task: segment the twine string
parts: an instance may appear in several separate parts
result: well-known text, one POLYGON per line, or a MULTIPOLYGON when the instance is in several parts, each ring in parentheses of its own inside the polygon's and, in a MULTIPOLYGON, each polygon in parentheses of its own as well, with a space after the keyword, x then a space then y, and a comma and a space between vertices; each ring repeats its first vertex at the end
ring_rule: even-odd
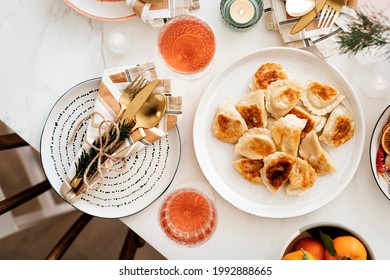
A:
POLYGON ((112 149, 119 143, 120 133, 120 129, 118 124, 111 120, 106 119, 101 113, 97 112, 93 112, 81 120, 78 124, 76 128, 68 141, 69 145, 73 141, 75 137, 77 132, 82 124, 88 119, 95 115, 99 115, 102 119, 99 125, 99 136, 98 138, 99 142, 99 146, 95 146, 93 143, 85 142, 89 147, 97 152, 96 156, 91 160, 83 174, 83 181, 85 185, 83 192, 86 192, 90 190, 95 190, 99 188, 102 181, 106 173, 110 171, 114 171, 118 172, 124 167, 117 168, 112 164, 104 164, 108 160, 114 162, 118 160, 115 156, 112 156, 112 149), (96 183, 91 184, 91 182, 95 176, 88 176, 89 172, 92 167, 97 161, 97 169, 95 174, 99 175, 96 183), (115 137, 110 139, 109 131, 115 132, 115 137), (107 130, 103 129, 108 126, 107 130))
POLYGON ((87 167, 83 175, 83 180, 85 184, 85 188, 88 190, 93 190, 97 189, 100 185, 100 181, 103 179, 106 172, 115 169, 110 167, 104 166, 104 161, 107 159, 115 160, 115 157, 112 156, 110 152, 111 150, 118 142, 120 134, 120 130, 117 124, 110 120, 104 119, 99 125, 99 147, 89 143, 90 147, 97 151, 97 155, 93 158, 87 167), (89 174, 90 168, 94 165, 97 160, 97 171, 99 178, 98 182, 94 188, 90 183, 92 181, 92 177, 90 180, 87 175, 89 174), (110 128, 110 130, 113 129, 115 133, 115 137, 111 142, 108 135, 104 138, 105 132, 102 128, 106 123, 110 128))

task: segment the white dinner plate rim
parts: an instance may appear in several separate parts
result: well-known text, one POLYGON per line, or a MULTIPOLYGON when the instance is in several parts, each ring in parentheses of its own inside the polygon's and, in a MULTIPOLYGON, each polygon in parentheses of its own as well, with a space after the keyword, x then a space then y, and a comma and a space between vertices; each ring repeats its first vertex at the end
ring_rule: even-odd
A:
POLYGON ((59 194, 50 181, 50 177, 45 169, 42 151, 42 146, 43 136, 50 117, 58 103, 70 92, 82 85, 86 83, 93 82, 101 79, 103 77, 94 77, 96 78, 91 78, 78 83, 73 86, 64 92, 57 100, 52 107, 48 114, 46 118, 45 123, 41 132, 40 143, 40 160, 42 169, 53 190, 56 194, 60 198, 74 208, 78 210, 96 217, 103 218, 111 219, 118 218, 124 218, 132 216, 140 212, 152 204, 166 192, 172 183, 177 173, 180 164, 182 152, 180 132, 177 125, 174 128, 177 133, 179 145, 178 146, 178 161, 172 175, 171 179, 162 192, 149 203, 142 208, 129 214, 117 216, 103 215, 97 215, 93 213, 79 208, 72 204, 69 204, 67 200, 59 194))
POLYGON ((365 123, 363 116, 363 111, 359 100, 349 81, 342 75, 340 71, 333 66, 312 53, 298 49, 286 47, 271 47, 269 48, 264 48, 247 53, 230 63, 221 70, 216 75, 209 84, 201 98, 196 111, 194 119, 193 134, 193 138, 195 153, 198 163, 204 175, 214 189, 218 193, 231 204, 241 210, 250 214, 257 216, 269 218, 289 218, 301 216, 312 212, 319 209, 327 204, 339 195, 349 184, 357 170, 363 154, 364 146, 365 123), (234 198, 228 198, 226 193, 220 187, 215 185, 213 177, 209 172, 203 162, 202 148, 197 140, 198 132, 203 125, 204 129, 210 129, 210 124, 203 124, 199 123, 201 117, 203 105, 207 103, 208 93, 210 89, 220 78, 222 74, 229 70, 232 66, 249 57, 263 54, 269 52, 288 52, 306 56, 307 58, 315 60, 325 65, 341 78, 348 89, 352 94, 354 105, 356 108, 362 121, 360 124, 362 135, 359 150, 356 158, 358 163, 355 163, 352 170, 346 180, 344 186, 340 187, 336 193, 323 201, 321 205, 309 210, 302 210, 292 213, 277 214, 260 212, 250 209, 234 198))
MULTIPOLYGON (((74 1, 70 0, 63 0, 66 4, 77 12, 89 18, 106 21, 120 21, 124 20, 129 19, 136 16, 134 13, 130 12, 130 8, 129 7, 129 12, 128 14, 123 16, 115 15, 108 15, 110 14, 104 15, 94 14, 93 12, 81 9, 81 8, 74 3, 74 1)), ((113 2, 111 3, 105 3, 106 4, 116 5, 119 3, 113 2)), ((99 4, 99 3, 97 3, 95 4, 99 4)))

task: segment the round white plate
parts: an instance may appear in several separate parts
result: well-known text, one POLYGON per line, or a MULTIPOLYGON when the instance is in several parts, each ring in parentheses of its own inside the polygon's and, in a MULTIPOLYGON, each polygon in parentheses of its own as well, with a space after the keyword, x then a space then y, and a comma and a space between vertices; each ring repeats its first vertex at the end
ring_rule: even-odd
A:
MULTIPOLYGON (((74 203, 74 207, 93 216, 108 218, 118 218, 131 215, 142 210, 158 198, 168 187, 174 178, 179 164, 181 152, 180 136, 177 127, 172 129, 168 135, 143 149, 131 155, 127 160, 127 168, 122 172, 110 172, 106 174, 103 184, 98 190, 90 192, 74 203)), ((67 144, 68 140, 81 120, 92 112, 101 79, 97 78, 80 83, 65 93, 56 103, 49 115, 42 133, 41 142, 41 158, 44 171, 49 181, 55 190, 60 195, 60 189, 67 172, 82 144, 89 120, 88 118, 80 127, 72 144, 67 144)), ((122 166, 121 162, 118 167, 122 166)))
POLYGON ((384 178, 377 172, 376 165, 376 157, 378 149, 380 144, 380 140, 383 128, 389 119, 390 117, 390 104, 382 113, 379 118, 375 126, 371 138, 369 155, 370 153, 370 164, 372 172, 377 184, 384 195, 390 200, 390 186, 386 182, 384 178))
POLYGON ((121 2, 101 2, 94 0, 65 0, 66 5, 67 4, 75 10, 85 16, 96 19, 101 20, 105 20, 110 21, 127 19, 135 16, 131 9, 126 5, 125 1, 121 2))
POLYGON ((356 171, 363 152, 365 128, 362 110, 356 95, 347 80, 332 66, 325 61, 310 53, 301 50, 282 47, 277 47, 256 51, 244 56, 223 69, 213 80, 205 92, 198 106, 194 122, 194 145, 197 159, 204 174, 210 183, 221 196, 239 209, 258 216, 274 218, 284 218, 298 216, 311 212, 325 205, 337 196, 348 184, 356 171), (235 158, 234 153, 234 145, 222 142, 213 136, 210 129, 219 104, 228 98, 233 105, 249 91, 248 85, 253 75, 261 65, 268 62, 281 63, 298 82, 304 83, 310 80, 315 80, 332 85, 347 97, 342 101, 353 113, 356 125, 354 137, 338 148, 326 148, 330 153, 336 167, 337 171, 330 175, 318 177, 313 188, 302 196, 289 196, 282 188, 274 196, 265 186, 252 184, 243 178, 234 168, 232 163, 235 158))

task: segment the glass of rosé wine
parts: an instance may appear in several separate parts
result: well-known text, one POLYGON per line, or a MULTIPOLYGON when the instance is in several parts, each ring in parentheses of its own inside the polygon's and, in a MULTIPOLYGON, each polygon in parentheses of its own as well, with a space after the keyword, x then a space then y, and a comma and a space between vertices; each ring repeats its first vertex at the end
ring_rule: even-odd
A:
POLYGON ((204 187, 202 191, 198 182, 187 182, 167 196, 160 207, 159 216, 159 223, 162 230, 169 239, 175 243, 191 247, 199 245, 207 241, 213 234, 215 230, 217 221, 217 215, 216 208, 214 204, 214 200, 210 192, 206 192, 204 187))
POLYGON ((215 35, 211 27, 203 20, 197 17, 188 15, 182 15, 174 18, 161 28, 158 38, 158 48, 159 54, 164 63, 172 70, 181 77, 185 79, 193 79, 200 78, 206 71, 209 68, 214 56, 216 48, 216 44, 215 35))

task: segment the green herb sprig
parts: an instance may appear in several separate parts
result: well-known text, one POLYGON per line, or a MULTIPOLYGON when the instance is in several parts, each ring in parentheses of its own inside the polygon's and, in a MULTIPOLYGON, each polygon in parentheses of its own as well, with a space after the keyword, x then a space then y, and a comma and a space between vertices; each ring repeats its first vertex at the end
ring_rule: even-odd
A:
POLYGON ((386 59, 390 59, 390 31, 389 20, 383 15, 379 13, 371 15, 367 15, 359 11, 357 14, 357 19, 353 21, 349 24, 349 32, 340 32, 339 37, 340 53, 354 55, 363 50, 372 48, 378 50, 384 48, 388 48, 384 50, 383 55, 386 59))
MULTIPOLYGON (((95 158, 98 153, 97 149, 91 148, 89 151, 83 150, 81 155, 79 158, 77 163, 75 163, 76 169, 76 178, 83 178, 85 172, 91 161, 95 158)), ((129 137, 133 124, 126 121, 118 124, 119 132, 119 138, 117 143, 120 144, 129 137)), ((114 126, 108 131, 107 135, 103 135, 101 139, 97 139, 93 142, 93 146, 97 147, 99 150, 101 143, 105 143, 107 139, 107 145, 112 144, 116 137, 116 130, 114 126)), ((96 173, 98 165, 97 160, 91 166, 88 172, 87 177, 91 177, 92 175, 96 173)), ((115 145, 109 153, 113 153, 119 145, 115 145)), ((103 162, 105 159, 103 157, 103 162)))

